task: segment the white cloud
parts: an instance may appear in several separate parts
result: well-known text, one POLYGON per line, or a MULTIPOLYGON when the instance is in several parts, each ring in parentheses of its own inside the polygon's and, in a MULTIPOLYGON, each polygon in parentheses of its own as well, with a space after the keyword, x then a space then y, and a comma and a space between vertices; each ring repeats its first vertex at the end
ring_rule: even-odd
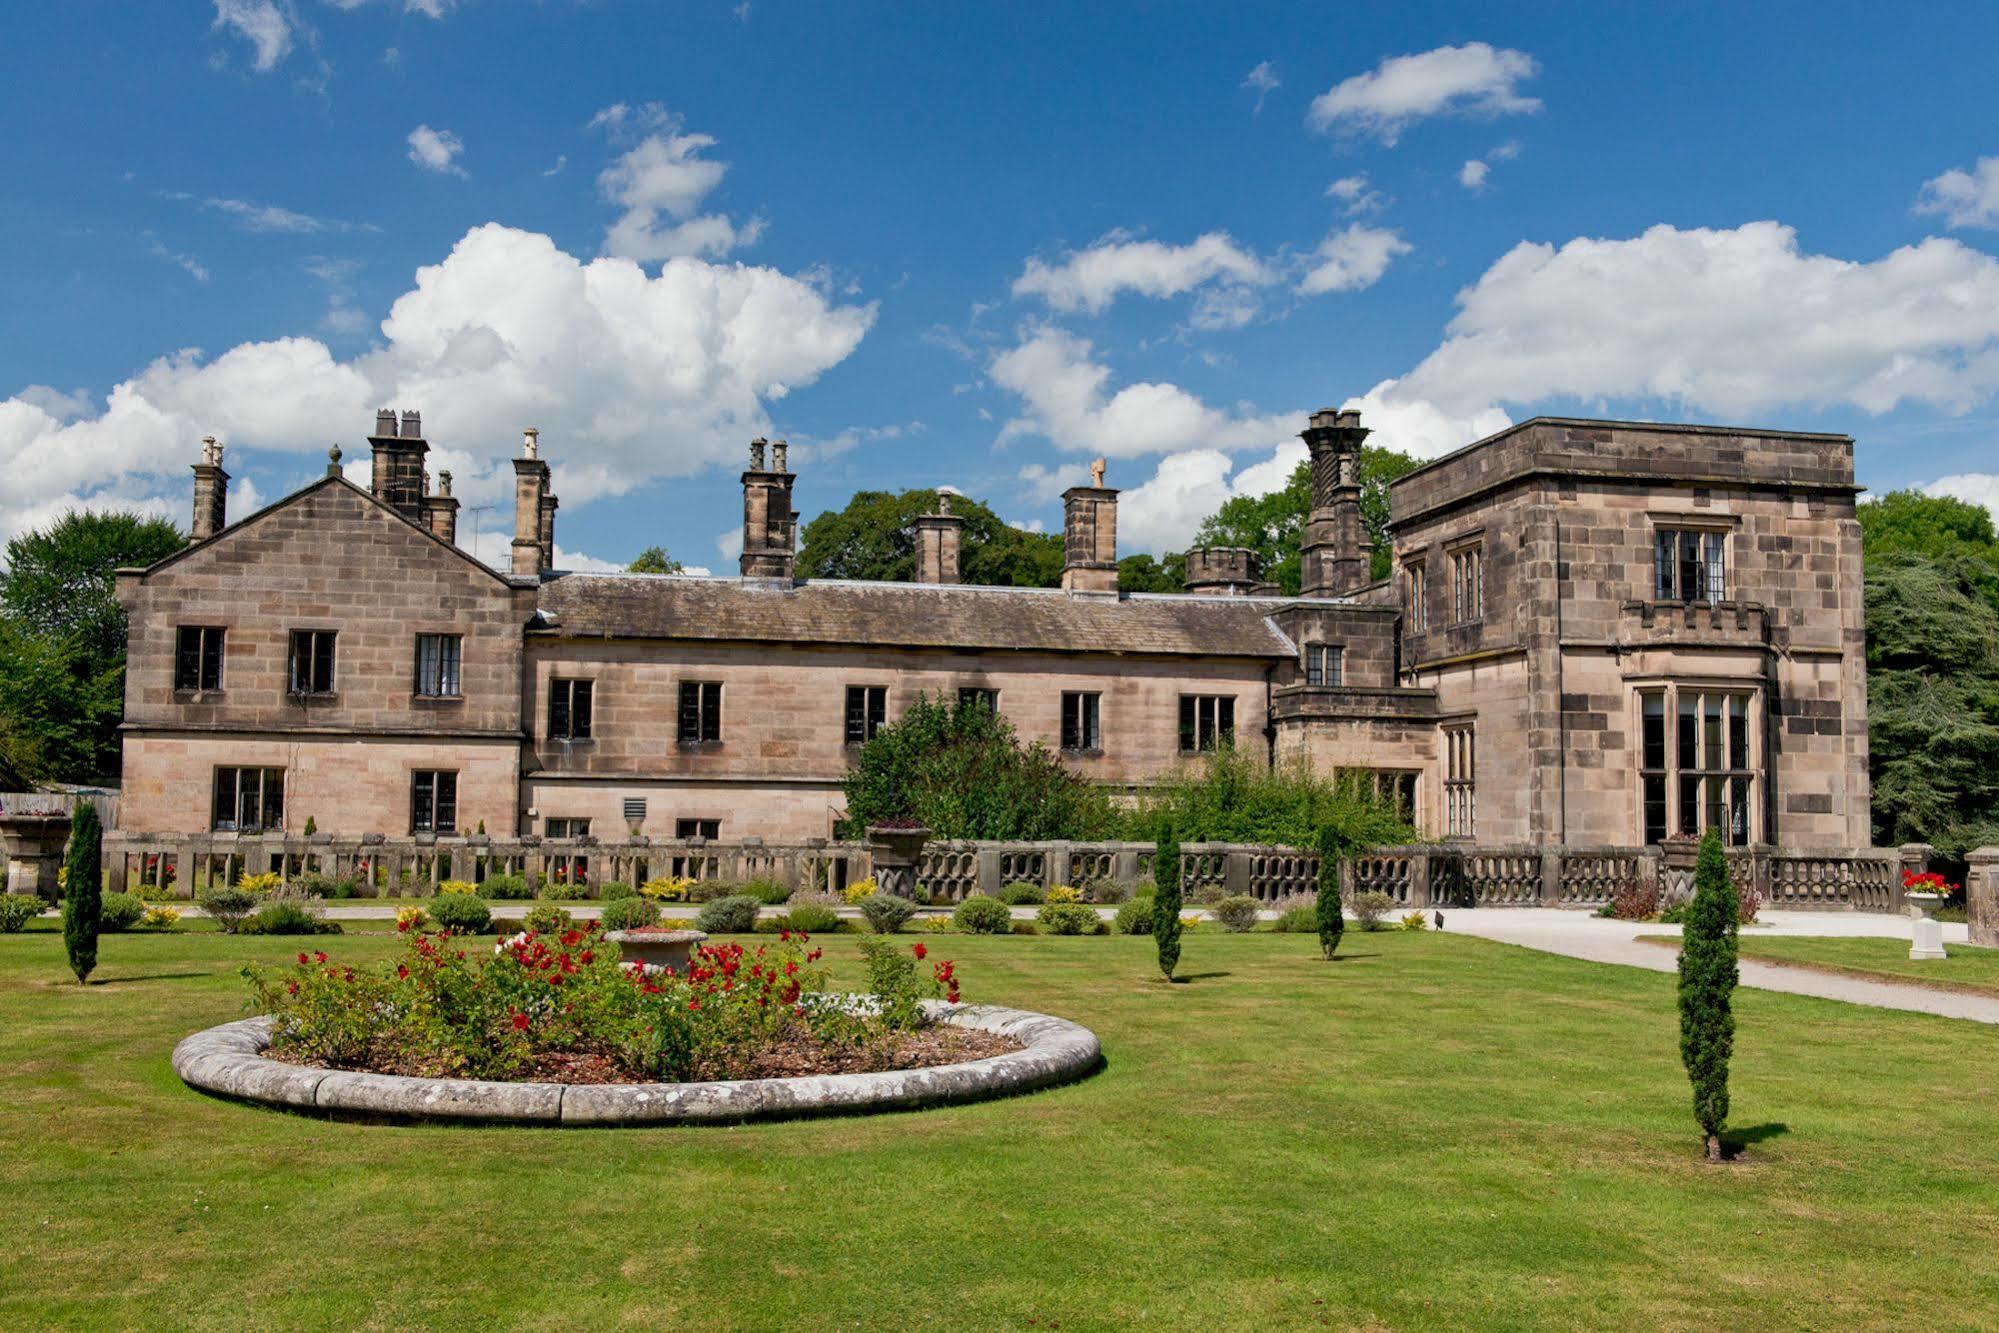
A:
POLYGON ((1284 418, 1262 417, 1243 407, 1230 412, 1212 407, 1174 384, 1140 382, 1109 392, 1111 369, 1092 360, 1092 344, 1057 327, 1039 326, 1024 329, 1019 344, 993 358, 988 370, 992 382, 1022 398, 1023 410, 1002 427, 1000 443, 1022 436, 1042 436, 1061 450, 1122 457, 1203 447, 1230 449, 1267 444, 1297 429, 1284 418))
POLYGON ((1995 524, 1999 524, 1999 473, 1963 473, 1946 476, 1921 487, 1926 494, 1952 497, 1985 507, 1992 514, 1995 524))
POLYGON ((605 252, 642 262, 689 255, 722 255, 758 239, 765 225, 759 217, 739 226, 722 214, 697 214, 704 200, 721 184, 729 165, 703 156, 718 141, 706 134, 684 133, 680 121, 655 102, 634 107, 619 102, 598 112, 589 125, 621 138, 642 129, 652 130, 597 177, 602 196, 625 210, 606 232, 605 252))
POLYGON ((1373 71, 1348 78, 1313 100, 1306 123, 1319 132, 1338 131, 1371 136, 1390 146, 1397 142, 1401 133, 1416 120, 1443 115, 1495 116, 1539 111, 1539 100, 1519 94, 1518 83, 1539 73, 1538 63, 1527 53, 1474 42, 1459 46, 1444 46, 1427 52, 1384 59, 1373 71))
POLYGON ((567 162, 566 154, 558 154, 558 157, 553 165, 539 173, 544 177, 552 177, 559 174, 566 168, 567 162))
POLYGON ((1354 224, 1342 230, 1329 233, 1321 242, 1297 290, 1304 295, 1363 290, 1379 281, 1395 258, 1413 249, 1393 230, 1354 224))
POLYGON ((1338 179, 1330 184, 1325 192, 1326 197, 1336 199, 1344 203, 1346 213, 1350 216, 1371 214, 1382 210, 1390 201, 1370 186, 1368 175, 1363 173, 1338 179))
POLYGON ((1461 186, 1474 192, 1482 191, 1485 186, 1490 172, 1489 166, 1484 160, 1473 159, 1465 162, 1458 173, 1458 181, 1461 186))
POLYGON ((356 440, 382 405, 421 409, 435 442, 433 469, 452 468, 461 498, 510 503, 512 481, 506 460, 523 424, 538 424, 568 510, 595 498, 735 459, 745 439, 771 429, 765 405, 814 380, 852 353, 876 318, 873 305, 836 305, 809 284, 770 268, 674 259, 654 277, 621 258, 578 259, 559 250, 547 236, 490 224, 470 230, 441 263, 422 268, 381 324, 381 344, 344 361, 313 337, 243 343, 210 360, 193 348, 162 357, 113 388, 91 415, 78 417, 74 397, 39 388, 0 402, 0 471, 10 482, 0 501, 0 532, 52 503, 180 493, 200 435, 214 433, 233 448, 318 455, 334 440, 356 440))
POLYGON ((282 6, 275 0, 215 0, 216 16, 211 27, 230 29, 253 46, 253 67, 260 72, 266 72, 276 67, 290 51, 295 18, 288 3, 282 6))
POLYGON ((1914 212, 1943 216, 1948 227, 1999 228, 1999 157, 1980 158, 1973 170, 1952 169, 1926 182, 1921 190, 1914 212))
POLYGON ((175 265, 184 271, 198 282, 207 283, 212 275, 205 265, 195 256, 170 250, 156 238, 150 238, 148 249, 152 255, 175 265))
POLYGON ((1113 231, 1081 251, 1069 251, 1056 265, 1031 257, 1011 288, 1015 297, 1038 296, 1056 311, 1099 313, 1125 291, 1156 298, 1174 297, 1206 284, 1261 286, 1277 280, 1267 263, 1237 245, 1226 232, 1209 232, 1182 246, 1132 238, 1128 232, 1113 231))
POLYGON ((751 16, 751 5, 750 0, 741 0, 741 2, 734 6, 732 12, 739 22, 747 23, 751 16))
POLYGON ((1029 464, 1022 467, 1018 474, 1024 492, 1037 501, 1045 503, 1054 500, 1070 487, 1089 484, 1091 476, 1088 464, 1076 463, 1050 467, 1039 464, 1029 464))
POLYGON ((428 170, 467 178, 468 172, 456 161, 465 149, 462 140, 450 131, 433 129, 426 124, 421 124, 408 135, 409 160, 428 170))
POLYGON ((716 548, 721 557, 721 564, 725 567, 734 566, 738 567, 743 548, 744 536, 742 529, 738 526, 724 531, 716 538, 716 548))
POLYGON ((1624 240, 1578 238, 1562 246, 1519 243, 1460 295, 1443 343, 1404 378, 1399 392, 1460 414, 1500 402, 1527 403, 1552 397, 1666 400, 1703 413, 1733 418, 1798 405, 1820 408, 1846 403, 1875 414, 1909 402, 1960 412, 1999 391, 1999 260, 1947 239, 1930 238, 1867 263, 1803 253, 1792 228, 1766 220, 1731 229, 1680 229, 1663 224, 1624 240))
POLYGON ((1260 113, 1268 94, 1282 85, 1271 61, 1266 60, 1261 62, 1252 69, 1245 78, 1241 86, 1256 93, 1255 111, 1260 113))

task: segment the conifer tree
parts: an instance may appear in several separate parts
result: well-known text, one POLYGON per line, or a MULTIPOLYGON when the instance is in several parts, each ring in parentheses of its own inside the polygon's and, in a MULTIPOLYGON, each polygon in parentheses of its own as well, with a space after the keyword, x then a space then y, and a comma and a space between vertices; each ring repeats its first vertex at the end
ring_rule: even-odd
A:
POLYGON ((80 984, 84 983, 96 964, 102 899, 101 850, 101 825, 94 806, 86 801, 79 801, 74 812, 67 852, 63 912, 65 944, 68 960, 80 984))
POLYGON ((1179 959, 1182 922, 1181 860, 1178 839, 1169 827, 1161 830, 1156 845, 1154 867, 1155 889, 1153 911, 1153 935, 1157 944, 1159 965, 1166 978, 1171 981, 1179 959))
POLYGON ((1731 997, 1738 980, 1737 956, 1739 900, 1719 838, 1712 829, 1703 837, 1695 874, 1694 894, 1683 921, 1683 945, 1679 959, 1679 992, 1682 1058, 1692 1084, 1695 1116, 1705 1136, 1708 1161, 1721 1161, 1721 1134, 1729 1109, 1727 1080, 1734 1033, 1731 997))
POLYGON ((1345 925, 1341 902, 1340 875, 1340 857, 1341 839, 1336 828, 1328 826, 1320 830, 1318 848, 1320 857, 1316 907, 1317 929, 1324 956, 1328 960, 1332 959, 1344 933, 1345 925))

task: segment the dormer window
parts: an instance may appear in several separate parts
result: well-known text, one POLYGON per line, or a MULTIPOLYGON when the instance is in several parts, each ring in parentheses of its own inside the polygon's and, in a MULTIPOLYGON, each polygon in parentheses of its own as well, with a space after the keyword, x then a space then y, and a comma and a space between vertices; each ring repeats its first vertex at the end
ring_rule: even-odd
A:
POLYGON ((1655 534, 1655 599, 1663 601, 1723 601, 1726 595, 1725 568, 1725 534, 1720 531, 1683 529, 1660 529, 1655 534))

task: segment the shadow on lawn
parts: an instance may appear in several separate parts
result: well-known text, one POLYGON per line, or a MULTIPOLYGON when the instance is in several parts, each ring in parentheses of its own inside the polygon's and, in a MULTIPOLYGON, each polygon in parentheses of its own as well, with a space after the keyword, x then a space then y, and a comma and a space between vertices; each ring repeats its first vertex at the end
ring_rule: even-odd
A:
POLYGON ((1188 974, 1176 974, 1170 979, 1173 984, 1187 984, 1198 980, 1221 979, 1231 977, 1233 973, 1226 971, 1212 971, 1188 974))
POLYGON ((1724 1131, 1721 1137, 1724 1157, 1730 1159, 1744 1155, 1749 1146, 1786 1134, 1789 1130, 1788 1124, 1781 1122, 1770 1122, 1765 1124, 1724 1131))

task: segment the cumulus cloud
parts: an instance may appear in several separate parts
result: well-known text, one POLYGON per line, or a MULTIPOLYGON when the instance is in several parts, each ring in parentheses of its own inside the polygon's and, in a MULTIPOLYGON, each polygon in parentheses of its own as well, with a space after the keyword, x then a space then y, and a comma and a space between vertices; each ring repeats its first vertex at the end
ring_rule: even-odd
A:
POLYGON ((1395 258, 1413 249, 1393 230, 1355 224, 1328 234, 1320 243, 1298 287, 1300 293, 1306 295, 1362 290, 1379 281, 1395 258))
POLYGON ((426 124, 421 124, 407 136, 409 160, 426 169, 439 173, 467 177, 469 173, 456 161, 465 149, 462 140, 450 131, 433 129, 426 124))
POLYGON ((1267 60, 1261 62, 1252 69, 1245 78, 1241 86, 1256 93, 1255 111, 1259 114, 1269 93, 1282 85, 1272 62, 1267 60))
POLYGON ((1916 213, 1943 216, 1948 227, 1999 228, 1999 157, 1980 158, 1973 170, 1952 169, 1926 182, 1921 189, 1915 208, 1916 213))
POLYGON ((1723 417, 1762 413, 1788 406, 1852 405, 1875 414, 1909 402, 1960 412, 1999 391, 1999 260, 1948 239, 1930 238, 1867 263, 1802 252, 1792 227, 1754 221, 1734 229, 1680 229, 1663 224, 1625 240, 1578 238, 1562 246, 1521 242, 1461 293, 1443 343, 1402 380, 1401 393, 1459 413, 1502 402, 1527 403, 1553 396, 1664 400, 1723 417))
POLYGON ((1948 496, 1986 507, 1991 512, 1995 523, 1999 523, 1999 473, 1962 473, 1946 476, 1921 487, 1924 492, 1933 495, 1948 496))
POLYGON ((216 16, 211 27, 231 31, 251 44, 253 67, 260 72, 267 72, 277 66, 292 48, 295 17, 288 3, 282 5, 276 0, 215 0, 216 16))
POLYGON ((1326 197, 1341 201, 1348 216, 1365 215, 1381 211, 1390 201, 1370 186, 1368 175, 1363 173, 1337 179, 1325 191, 1326 197))
POLYGON ((1495 116, 1540 110, 1540 100, 1520 94, 1517 85, 1540 72, 1535 58, 1523 52, 1476 42, 1384 59, 1373 71, 1350 77, 1312 100, 1306 121, 1313 130, 1370 136, 1392 146, 1408 126, 1424 118, 1449 115, 1495 116))
POLYGON ((685 132, 680 120, 656 102, 634 106, 619 102, 598 112, 588 124, 617 138, 650 130, 597 177, 603 197, 625 210, 606 232, 605 252, 642 262, 692 255, 721 255, 757 240, 765 224, 757 217, 739 226, 724 214, 699 214, 703 202, 721 184, 729 165, 703 155, 718 142, 710 135, 685 132))
POLYGON ((1171 383, 1139 382, 1110 392, 1111 368, 1093 360, 1091 343, 1057 327, 1035 325, 1026 329, 1017 345, 993 358, 988 370, 992 382, 1022 398, 1022 411, 1003 425, 999 442, 1039 435, 1063 450, 1124 457, 1202 447, 1239 448, 1267 444, 1298 428, 1284 419, 1258 415, 1246 409, 1222 410, 1171 383))
POLYGON ((339 359, 317 338, 291 337, 239 345, 211 359, 191 348, 163 356, 112 389, 90 414, 78 414, 73 397, 38 388, 0 402, 0 471, 11 483, 0 499, 0 536, 49 504, 180 494, 199 436, 212 433, 234 448, 316 455, 335 439, 355 440, 383 404, 421 409, 437 447, 432 468, 451 467, 462 498, 504 501, 512 488, 505 461, 523 424, 538 424, 568 506, 734 459, 744 439, 770 430, 765 405, 812 381, 850 355, 874 322, 874 305, 836 305, 811 284, 773 269, 677 258, 652 277, 626 259, 572 257, 545 236, 489 223, 468 232, 441 263, 423 268, 380 325, 381 342, 353 359, 339 359))
POLYGON ((1236 244, 1226 231, 1209 232, 1182 246, 1133 238, 1129 232, 1113 231, 1083 250, 1067 252, 1056 264, 1032 257, 1010 289, 1015 297, 1037 296, 1057 311, 1099 313, 1124 292, 1159 298, 1173 297, 1207 285, 1249 287, 1268 285, 1278 279, 1270 265, 1236 244))
POLYGON ((1465 162, 1458 173, 1458 180, 1461 186, 1474 192, 1482 191, 1487 181, 1491 169, 1484 160, 1473 159, 1465 162))

